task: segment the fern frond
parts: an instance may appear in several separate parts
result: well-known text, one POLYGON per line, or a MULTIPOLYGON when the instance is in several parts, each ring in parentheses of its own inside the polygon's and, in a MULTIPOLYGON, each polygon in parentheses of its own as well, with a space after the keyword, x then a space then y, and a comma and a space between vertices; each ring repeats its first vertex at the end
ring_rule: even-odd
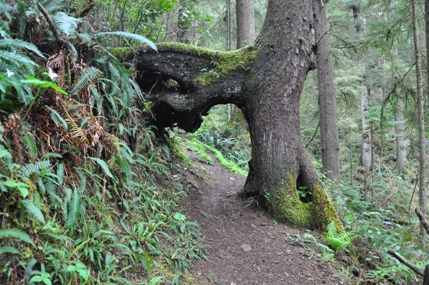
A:
POLYGON ((46 108, 50 110, 51 118, 56 125, 58 126, 60 122, 58 121, 61 121, 61 123, 66 131, 68 130, 68 125, 67 123, 61 115, 54 109, 48 106, 46 108))
POLYGON ((68 227, 72 228, 75 226, 80 214, 80 196, 77 190, 75 189, 74 188, 70 202, 68 206, 69 210, 67 218, 67 223, 68 227))
POLYGON ((57 178, 58 183, 60 186, 63 185, 64 179, 64 163, 59 163, 57 166, 56 176, 57 178))
POLYGON ((68 116, 65 120, 67 123, 68 127, 70 130, 70 134, 71 134, 73 138, 79 138, 81 141, 88 142, 88 140, 83 131, 69 115, 68 116))
POLYGON ((110 62, 109 61, 109 66, 110 76, 111 74, 110 78, 114 81, 116 82, 119 81, 121 76, 119 71, 117 67, 110 62))
POLYGON ((68 112, 64 105, 63 107, 64 111, 64 113, 66 116, 66 118, 64 119, 67 124, 69 131, 73 138, 79 138, 81 142, 88 144, 89 142, 88 138, 85 135, 82 129, 82 128, 79 127, 75 121, 68 112))
POLYGON ((41 211, 31 200, 25 199, 26 200, 21 200, 21 204, 25 207, 28 212, 29 213, 40 222, 43 224, 45 224, 45 219, 43 214, 41 211))
POLYGON ((50 167, 50 163, 49 160, 44 160, 46 161, 41 161, 34 163, 28 164, 24 166, 20 169, 20 173, 23 178, 26 179, 30 177, 31 175, 39 173, 41 169, 47 169, 50 167))
POLYGON ((74 87, 71 93, 75 94, 79 92, 81 90, 89 85, 91 81, 97 78, 102 75, 102 72, 98 69, 94 67, 89 67, 85 69, 81 72, 81 73, 78 81, 74 87))
POLYGON ((110 35, 113 36, 122 37, 136 41, 136 42, 146 44, 156 51, 157 51, 157 48, 155 44, 151 41, 145 37, 140 35, 127 32, 117 31, 113 32, 105 32, 97 33, 96 36, 106 36, 110 35))
POLYGON ((49 14, 53 14, 54 12, 66 9, 69 5, 67 1, 61 0, 55 0, 44 4, 45 11, 46 10, 49 14))
POLYGON ((0 41, 0 47, 12 48, 10 49, 14 50, 19 49, 25 49, 31 51, 32 51, 42 58, 45 58, 38 48, 33 44, 19 39, 3 39, 1 40, 0 41))
POLYGON ((16 248, 9 246, 2 246, 4 247, 0 247, 0 255, 7 253, 16 254, 20 254, 19 250, 16 249, 16 248))
POLYGON ((29 151, 31 158, 33 159, 37 157, 37 147, 33 136, 29 133, 28 133, 23 137, 23 141, 24 141, 26 146, 29 151))
POLYGON ((98 158, 94 157, 87 157, 90 159, 98 163, 101 167, 107 176, 113 179, 114 179, 114 177, 105 161, 102 160, 98 158))
MULTIPOLYGON (((7 1, 1 1, 0 4, 0 12, 1 10, 3 14, 7 19, 8 21, 12 21, 12 17, 9 11, 13 9, 11 5, 7 3, 5 2, 7 1)), ((3 31, 3 27, 0 26, 0 36, 5 37, 9 34, 5 31, 3 31), (5 34, 2 33, 4 32, 5 34)))
POLYGON ((160 284, 161 280, 162 282, 162 277, 160 276, 155 276, 157 277, 152 277, 150 281, 150 285, 156 285, 160 284))
POLYGON ((70 34, 75 34, 79 23, 83 21, 82 20, 74 17, 72 17, 63 12, 58 12, 54 15, 53 20, 56 24, 59 30, 60 31, 65 34, 66 34, 68 38, 70 34))
POLYGON ((0 59, 3 59, 4 61, 8 61, 15 64, 16 65, 22 65, 26 70, 30 70, 33 66, 37 66, 37 63, 36 63, 28 57, 19 53, 15 51, 14 52, 2 50, 0 50, 0 59))
POLYGON ((327 229, 326 236, 327 240, 334 250, 341 250, 348 246, 354 239, 358 237, 358 235, 352 232, 348 232, 340 233, 338 232, 337 227, 334 221, 332 221, 327 225, 327 229))
POLYGON ((34 258, 30 260, 25 267, 25 271, 24 275, 26 280, 29 281, 30 279, 31 274, 33 270, 34 265, 37 263, 37 260, 34 258))
POLYGON ((4 230, 0 230, 0 239, 7 238, 15 238, 23 241, 30 244, 35 247, 35 245, 33 241, 29 235, 19 230, 13 229, 2 229, 4 230))

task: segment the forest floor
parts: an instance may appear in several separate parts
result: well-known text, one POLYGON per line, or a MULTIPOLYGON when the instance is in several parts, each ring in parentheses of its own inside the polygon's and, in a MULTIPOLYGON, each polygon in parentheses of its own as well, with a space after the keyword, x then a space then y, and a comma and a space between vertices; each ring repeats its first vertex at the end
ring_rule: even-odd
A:
POLYGON ((245 178, 230 172, 215 161, 213 165, 208 165, 198 160, 194 154, 190 154, 194 159, 202 177, 207 177, 183 199, 183 205, 187 216, 190 221, 196 221, 199 225, 208 245, 208 260, 199 260, 190 272, 198 284, 238 285, 291 284, 358 284, 352 280, 340 273, 340 267, 348 268, 336 262, 323 260, 317 250, 318 246, 314 243, 304 242, 302 238, 306 232, 316 237, 321 234, 303 229, 295 229, 284 224, 278 224, 262 210, 252 205, 238 196, 245 182, 245 178))

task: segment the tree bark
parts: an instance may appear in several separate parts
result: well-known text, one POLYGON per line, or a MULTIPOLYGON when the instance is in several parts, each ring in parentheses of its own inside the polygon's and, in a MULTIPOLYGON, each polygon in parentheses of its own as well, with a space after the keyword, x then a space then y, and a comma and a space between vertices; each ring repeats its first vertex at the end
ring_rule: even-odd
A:
MULTIPOLYGON (((363 92, 361 95, 361 102, 362 124, 362 145, 361 164, 365 169, 365 179, 367 178, 368 172, 372 170, 373 163, 372 156, 372 139, 371 128, 370 124, 367 119, 369 103, 370 89, 365 82, 365 76, 362 83, 366 88, 367 92, 363 92)), ((358 39, 362 41, 362 25, 360 17, 360 10, 359 6, 355 5, 350 5, 353 12, 353 16, 355 25, 355 29, 358 39)), ((366 70, 366 64, 363 59, 363 65, 366 70)), ((366 188, 365 191, 366 194, 366 188)))
POLYGON ((319 183, 317 175, 304 149, 299 127, 299 106, 300 96, 305 78, 310 65, 311 42, 310 25, 309 1, 301 1, 292 5, 288 5, 287 1, 270 1, 265 22, 260 35, 256 42, 259 47, 257 59, 253 62, 245 80, 244 93, 249 95, 245 101, 245 111, 247 115, 252 143, 252 156, 254 171, 253 181, 249 181, 246 189, 246 193, 257 193, 259 198, 270 207, 276 217, 287 221, 291 211, 283 205, 284 200, 292 199, 291 194, 297 189, 290 189, 302 186, 311 189, 313 185, 319 183))
POLYGON ((240 48, 250 44, 255 40, 255 30, 254 7, 254 0, 236 0, 236 13, 237 35, 237 48, 240 48))
MULTIPOLYGON (((424 104, 424 100, 422 78, 420 47, 419 39, 418 35, 417 12, 416 13, 417 0, 413 0, 412 3, 413 32, 414 48, 415 50, 416 72, 418 103, 418 114, 419 136, 419 145, 420 149, 419 156, 419 206, 423 216, 426 216, 426 164, 425 160, 426 152, 425 147, 424 104)), ((422 221, 420 224, 420 240, 423 246, 427 245, 426 244, 426 234, 422 221)))
POLYGON ((310 0, 296 1, 270 0, 265 21, 261 32, 254 44, 236 51, 218 52, 175 43, 158 45, 158 53, 144 47, 140 48, 137 55, 132 54, 133 50, 118 50, 129 59, 136 55, 136 68, 139 72, 138 80, 142 89, 150 94, 149 98, 153 103, 153 115, 159 130, 176 124, 187 131, 195 131, 202 122, 201 116, 207 113, 211 107, 217 104, 233 103, 240 108, 248 121, 252 145, 252 168, 242 194, 256 196, 276 219, 299 226, 317 227, 323 230, 330 221, 334 221, 340 231, 344 231, 335 209, 323 189, 314 167, 305 149, 300 131, 299 110, 300 97, 304 82, 311 63, 310 56, 312 51, 310 25, 311 21, 310 0), (312 194, 312 199, 307 204, 300 201, 297 190, 303 187, 312 194))
POLYGON ((372 141, 371 126, 368 120, 369 102, 370 90, 367 86, 367 92, 363 92, 361 95, 361 102, 362 124, 362 156, 361 161, 366 173, 369 173, 372 169, 373 162, 372 159, 372 141))
POLYGON ((188 43, 189 41, 189 29, 190 27, 188 17, 186 14, 187 12, 187 0, 181 0, 179 1, 178 20, 177 41, 183 43, 188 43))
POLYGON ((397 103, 395 117, 395 122, 396 146, 397 159, 396 164, 396 170, 400 173, 404 172, 406 157, 406 153, 405 130, 405 120, 403 115, 404 105, 404 100, 399 97, 397 103))
MULTIPOLYGON (((396 169, 399 173, 403 173, 405 169, 405 165, 407 152, 406 146, 405 133, 405 119, 403 114, 404 110, 404 104, 403 96, 397 93, 395 86, 398 82, 394 73, 392 76, 393 87, 397 98, 397 103, 395 107, 395 129, 396 151, 396 169)), ((399 61, 399 57, 396 38, 393 43, 392 51, 393 55, 393 61, 399 61)), ((394 8, 393 1, 389 1, 388 19, 391 20, 391 12, 395 10, 392 9, 394 8)))
POLYGON ((322 159, 323 171, 328 178, 338 180, 341 178, 340 169, 340 161, 338 135, 336 97, 336 93, 334 72, 332 60, 332 51, 330 38, 326 2, 323 0, 313 0, 313 12, 317 66, 319 97, 319 110, 322 159))
MULTIPOLYGON (((236 0, 236 12, 237 40, 237 44, 236 42, 237 49, 241 48, 254 42, 255 38, 255 29, 254 6, 254 0, 236 0)), ((230 123, 234 118, 243 123, 244 121, 241 111, 237 110, 233 104, 228 104, 227 106, 228 122, 230 123)))

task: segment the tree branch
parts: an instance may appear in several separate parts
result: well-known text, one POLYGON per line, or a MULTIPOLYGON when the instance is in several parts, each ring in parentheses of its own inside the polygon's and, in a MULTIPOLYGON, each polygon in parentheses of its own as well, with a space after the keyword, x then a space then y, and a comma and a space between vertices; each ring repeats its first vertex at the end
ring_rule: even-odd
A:
POLYGON ((388 253, 394 257, 399 261, 408 267, 412 270, 417 274, 421 276, 424 276, 424 274, 423 270, 422 270, 408 262, 407 260, 398 253, 395 251, 389 248, 388 253))
POLYGON ((256 55, 256 50, 251 45, 235 51, 225 52, 215 51, 178 43, 162 43, 157 45, 157 52, 145 46, 133 49, 123 49, 111 50, 112 54, 123 57, 128 61, 134 61, 138 75, 136 79, 142 90, 148 94, 147 99, 154 102, 152 111, 155 116, 154 124, 161 130, 165 127, 170 127, 176 124, 186 131, 193 132, 199 127, 202 121, 202 116, 206 115, 209 109, 214 105, 231 103, 235 104, 240 108, 244 106, 243 85, 246 72, 256 55))
POLYGON ((420 209, 416 207, 415 212, 420 220, 427 233, 429 234, 429 224, 427 220, 424 216, 420 209))
POLYGON ((38 8, 42 14, 43 14, 46 19, 55 38, 59 47, 60 48, 65 45, 66 45, 65 41, 61 39, 61 38, 59 35, 55 25, 53 21, 46 10, 40 2, 38 3, 37 4, 38 8))
POLYGON ((82 18, 86 16, 94 6, 93 0, 90 0, 88 4, 82 9, 83 10, 79 12, 78 17, 78 18, 82 18))

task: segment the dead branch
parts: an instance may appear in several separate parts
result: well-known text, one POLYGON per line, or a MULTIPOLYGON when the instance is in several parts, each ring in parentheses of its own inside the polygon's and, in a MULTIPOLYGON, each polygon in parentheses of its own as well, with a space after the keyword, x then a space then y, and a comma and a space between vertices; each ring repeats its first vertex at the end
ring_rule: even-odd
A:
POLYGON ((50 29, 54 35, 54 36, 57 41, 59 48, 60 48, 66 44, 64 40, 61 39, 59 35, 55 25, 52 19, 49 15, 48 13, 41 3, 40 2, 37 4, 39 11, 43 14, 47 21, 50 27, 50 29))
POLYGON ((415 212, 420 220, 427 233, 429 234, 429 224, 427 220, 424 216, 420 209, 416 207, 415 212))
POLYGON ((95 5, 92 0, 90 0, 90 1, 87 5, 87 6, 83 8, 83 10, 79 13, 78 18, 82 18, 86 16, 94 6, 95 5))
POLYGON ((410 268, 412 270, 417 274, 421 276, 424 276, 424 272, 420 269, 417 267, 413 265, 409 262, 403 257, 398 253, 395 251, 389 248, 388 253, 394 257, 403 264, 410 268))

